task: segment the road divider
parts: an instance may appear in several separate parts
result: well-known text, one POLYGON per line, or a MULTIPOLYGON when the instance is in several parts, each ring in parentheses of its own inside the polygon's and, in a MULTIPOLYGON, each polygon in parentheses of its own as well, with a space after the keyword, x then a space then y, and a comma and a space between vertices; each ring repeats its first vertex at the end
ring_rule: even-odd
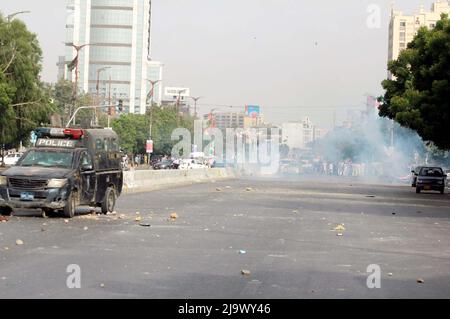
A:
POLYGON ((175 170, 133 170, 124 172, 124 193, 130 193, 148 191, 162 189, 174 186, 180 186, 213 181, 218 180, 230 179, 235 178, 236 175, 233 169, 227 168, 212 168, 210 169, 175 170))

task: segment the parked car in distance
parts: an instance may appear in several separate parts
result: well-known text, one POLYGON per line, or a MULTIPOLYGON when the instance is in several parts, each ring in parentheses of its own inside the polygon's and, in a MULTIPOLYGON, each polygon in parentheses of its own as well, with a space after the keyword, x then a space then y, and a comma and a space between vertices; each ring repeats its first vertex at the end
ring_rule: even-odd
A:
POLYGON ((173 169, 173 162, 174 161, 165 159, 166 160, 163 160, 154 164, 153 167, 154 170, 164 170, 173 169))
POLYGON ((195 159, 184 159, 186 160, 182 160, 180 164, 179 169, 183 170, 196 169, 203 169, 208 167, 200 161, 195 159))
POLYGON ((12 153, 5 155, 4 160, 4 164, 7 166, 12 166, 16 165, 20 158, 23 154, 21 153, 19 153, 15 152, 17 153, 12 153))
POLYGON ((175 159, 174 161, 173 159, 172 168, 175 169, 179 169, 181 161, 180 159, 175 159))
POLYGON ((219 162, 215 161, 211 164, 211 168, 225 168, 227 167, 227 163, 225 162, 219 162))
POLYGON ((444 172, 441 167, 422 167, 417 177, 416 186, 416 193, 419 193, 424 190, 427 191, 433 190, 434 191, 438 191, 442 194, 444 194, 447 180, 447 176, 444 172))

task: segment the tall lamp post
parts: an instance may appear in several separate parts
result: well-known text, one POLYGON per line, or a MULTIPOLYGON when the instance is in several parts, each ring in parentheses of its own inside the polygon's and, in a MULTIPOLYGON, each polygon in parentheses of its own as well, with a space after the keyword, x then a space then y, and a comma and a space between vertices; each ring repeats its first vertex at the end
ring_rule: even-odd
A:
POLYGON ((181 98, 181 94, 182 94, 186 92, 186 89, 182 89, 184 90, 180 90, 178 91, 178 95, 177 104, 176 102, 178 112, 180 112, 180 106, 181 98))
MULTIPOLYGON (((149 114, 149 138, 151 141, 152 137, 152 131, 153 113, 154 93, 156 84, 160 83, 162 81, 160 80, 146 80, 150 83, 151 87, 149 93, 147 97, 147 103, 150 98, 150 103, 148 108, 149 114)), ((151 162, 151 154, 148 154, 148 163, 150 166, 151 162)))
MULTIPOLYGON (((100 91, 99 93, 100 85, 100 76, 101 72, 105 71, 111 68, 112 67, 104 67, 97 70, 96 90, 97 99, 97 103, 100 107, 100 91)), ((94 120, 95 124, 98 124, 98 114, 97 116, 98 109, 95 109, 94 112, 95 116, 94 120)))
POLYGON ((11 22, 14 17, 20 14, 29 13, 31 13, 31 11, 19 11, 21 12, 16 12, 7 16, 6 19, 7 17, 7 21, 8 23, 11 22))
POLYGON ((194 100, 194 114, 197 119, 197 103, 200 99, 204 98, 200 96, 201 97, 192 97, 190 98, 194 100))
POLYGON ((78 91, 78 87, 79 67, 79 54, 81 50, 85 47, 90 45, 91 44, 76 45, 72 43, 69 45, 72 46, 76 51, 76 57, 69 63, 68 67, 71 72, 75 69, 75 82, 73 88, 73 97, 72 95, 73 103, 73 109, 69 109, 69 117, 73 116, 72 115, 72 112, 75 110, 78 91))
POLYGON ((160 83, 162 81, 160 80, 155 80, 157 81, 151 80, 147 80, 151 85, 151 87, 148 97, 152 98, 151 99, 150 109, 152 107, 154 100, 154 92, 156 84, 160 83))
POLYGON ((150 119, 149 136, 150 140, 152 137, 152 111, 154 99, 154 90, 157 83, 161 82, 161 80, 155 80, 157 81, 150 80, 146 80, 151 84, 151 88, 148 95, 148 98, 150 98, 150 104, 148 108, 149 112, 150 119))

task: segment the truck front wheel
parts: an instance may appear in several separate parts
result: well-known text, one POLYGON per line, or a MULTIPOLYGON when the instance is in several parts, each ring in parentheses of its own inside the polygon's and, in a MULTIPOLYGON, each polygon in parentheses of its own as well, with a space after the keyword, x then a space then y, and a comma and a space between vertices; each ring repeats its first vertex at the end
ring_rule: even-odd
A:
POLYGON ((106 190, 104 199, 101 205, 101 210, 103 214, 105 214, 113 212, 115 207, 116 201, 116 194, 114 188, 110 187, 106 190))
POLYGON ((66 202, 66 205, 63 210, 63 216, 67 218, 72 218, 75 216, 76 204, 76 200, 74 194, 75 193, 71 193, 68 198, 66 202))
POLYGON ((0 207, 0 215, 3 216, 10 216, 12 212, 10 208, 4 207, 0 207))

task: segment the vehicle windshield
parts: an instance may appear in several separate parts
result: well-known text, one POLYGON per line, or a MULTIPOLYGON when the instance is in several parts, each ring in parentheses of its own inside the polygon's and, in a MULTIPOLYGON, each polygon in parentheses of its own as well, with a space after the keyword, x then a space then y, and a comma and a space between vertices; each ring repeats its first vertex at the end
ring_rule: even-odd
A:
POLYGON ((441 177, 443 174, 443 173, 442 169, 438 168, 422 168, 421 172, 420 173, 421 176, 437 177, 441 177))
POLYGON ((45 167, 52 167, 71 168, 73 160, 73 152, 54 151, 46 150, 31 150, 22 160, 19 166, 24 167, 38 166, 45 167))

